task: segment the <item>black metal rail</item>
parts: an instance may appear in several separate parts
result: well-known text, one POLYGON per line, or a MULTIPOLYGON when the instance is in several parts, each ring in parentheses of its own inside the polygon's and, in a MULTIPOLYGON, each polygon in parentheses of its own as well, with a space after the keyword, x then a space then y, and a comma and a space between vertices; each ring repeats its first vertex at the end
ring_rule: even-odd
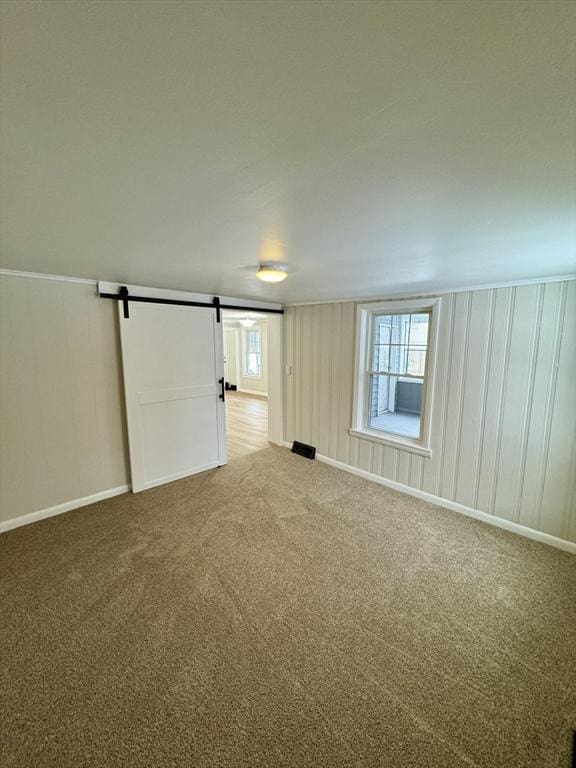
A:
POLYGON ((267 309, 256 307, 222 304, 219 297, 215 296, 211 302, 199 302, 184 300, 137 296, 129 294, 127 286, 122 286, 118 294, 106 293, 99 293, 100 298, 110 299, 123 302, 124 317, 129 319, 129 302, 150 303, 169 305, 185 306, 204 307, 215 309, 217 314, 217 321, 220 322, 221 317, 220 313, 222 309, 255 312, 267 314, 284 314, 284 309, 267 309))

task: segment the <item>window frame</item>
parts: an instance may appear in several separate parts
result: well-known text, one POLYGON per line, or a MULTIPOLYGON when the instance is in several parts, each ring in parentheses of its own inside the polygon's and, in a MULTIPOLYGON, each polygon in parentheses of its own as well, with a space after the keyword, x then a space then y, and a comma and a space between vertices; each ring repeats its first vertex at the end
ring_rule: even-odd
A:
POLYGON ((242 377, 257 380, 263 380, 263 334, 261 324, 257 323, 247 328, 245 327, 242 328, 242 377), (258 332, 260 338, 259 345, 260 349, 259 353, 260 367, 260 374, 253 374, 248 372, 248 334, 253 332, 258 332))
POLYGON ((355 362, 352 425, 349 431, 350 435, 384 445, 388 445, 429 458, 432 456, 431 435, 436 359, 441 302, 441 297, 413 300, 389 301, 357 305, 356 322, 355 362), (420 434, 418 439, 408 437, 368 427, 371 369, 371 338, 374 316, 386 314, 417 314, 429 312, 430 318, 422 397, 422 408, 420 420, 420 434))

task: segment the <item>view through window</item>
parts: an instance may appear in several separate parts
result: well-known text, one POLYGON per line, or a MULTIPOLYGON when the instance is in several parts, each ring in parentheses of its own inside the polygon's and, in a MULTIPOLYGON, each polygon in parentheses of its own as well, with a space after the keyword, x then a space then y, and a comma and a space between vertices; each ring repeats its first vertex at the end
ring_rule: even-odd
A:
POLYGON ((369 393, 367 426, 372 429, 380 430, 416 439, 420 438, 430 319, 429 312, 374 315, 372 319, 370 344, 369 393))
POLYGON ((261 376, 261 333, 260 329, 251 329, 246 331, 246 336, 245 375, 252 376, 261 376))

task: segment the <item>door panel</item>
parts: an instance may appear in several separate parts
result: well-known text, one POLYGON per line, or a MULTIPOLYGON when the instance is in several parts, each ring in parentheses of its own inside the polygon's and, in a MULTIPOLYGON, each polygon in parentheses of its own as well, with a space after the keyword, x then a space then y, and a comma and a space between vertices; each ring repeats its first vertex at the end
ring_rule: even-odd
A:
POLYGON ((119 309, 132 480, 132 487, 134 492, 226 463, 224 402, 219 398, 221 389, 218 381, 223 375, 222 331, 213 309, 169 305, 130 303, 130 318, 124 318, 121 304, 119 309))
POLYGON ((147 404, 142 410, 142 427, 144 435, 144 465, 147 476, 165 482, 218 464, 218 436, 215 428, 217 407, 215 402, 206 403, 203 397, 189 400, 174 400, 158 403, 147 404), (159 436, 168 436, 166 440, 159 439, 159 436))

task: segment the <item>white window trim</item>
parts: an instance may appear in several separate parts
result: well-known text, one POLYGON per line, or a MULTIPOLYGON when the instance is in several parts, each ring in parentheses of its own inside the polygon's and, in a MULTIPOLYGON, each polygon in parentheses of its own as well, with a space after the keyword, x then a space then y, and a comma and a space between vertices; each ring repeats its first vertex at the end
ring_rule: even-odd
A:
POLYGON ((255 325, 248 328, 242 326, 241 341, 241 350, 242 354, 241 367, 241 372, 242 378, 254 380, 262 381, 264 377, 263 372, 263 331, 261 323, 256 323, 255 325), (260 336, 260 360, 261 374, 251 374, 247 372, 247 336, 249 331, 259 330, 260 336))
POLYGON ((441 297, 404 301, 361 304, 357 306, 355 365, 352 425, 349 434, 355 437, 390 446, 429 458, 432 456, 431 439, 432 414, 433 410, 436 355, 441 302, 441 297), (368 420, 369 386, 370 377, 367 372, 369 351, 368 345, 372 316, 376 314, 425 311, 431 312, 423 401, 421 439, 414 439, 367 427, 368 420))

